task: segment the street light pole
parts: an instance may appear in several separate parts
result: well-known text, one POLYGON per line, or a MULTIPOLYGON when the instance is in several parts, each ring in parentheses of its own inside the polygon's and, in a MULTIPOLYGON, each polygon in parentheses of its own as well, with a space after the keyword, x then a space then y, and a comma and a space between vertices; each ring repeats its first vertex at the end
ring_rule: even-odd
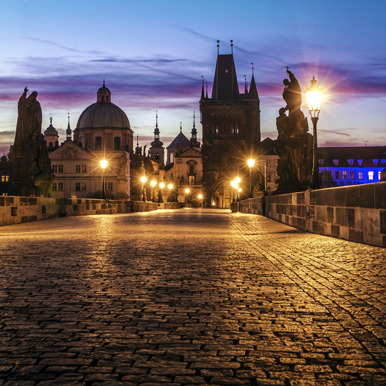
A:
POLYGON ((106 167, 107 169, 108 161, 104 159, 102 160, 100 160, 100 165, 102 169, 102 199, 106 199, 105 185, 104 178, 104 174, 106 167))
POLYGON ((146 183, 147 179, 147 177, 146 176, 142 176, 141 178, 142 188, 142 201, 146 201, 145 198, 145 191, 144 184, 146 183))
POLYGON ((311 82, 311 87, 306 90, 306 97, 309 107, 309 111, 311 116, 311 120, 313 124, 313 158, 312 181, 312 185, 311 185, 313 189, 320 189, 319 176, 319 172, 317 162, 317 124, 319 117, 321 101, 323 96, 323 90, 317 86, 317 82, 314 76, 311 82))
POLYGON ((253 198, 252 184, 251 175, 251 171, 255 164, 255 160, 253 159, 248 159, 249 173, 250 190, 250 197, 253 198))

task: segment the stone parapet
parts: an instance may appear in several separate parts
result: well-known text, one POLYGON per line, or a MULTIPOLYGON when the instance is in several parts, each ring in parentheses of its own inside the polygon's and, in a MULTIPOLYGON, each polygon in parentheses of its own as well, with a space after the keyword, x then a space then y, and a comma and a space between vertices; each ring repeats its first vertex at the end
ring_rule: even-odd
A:
POLYGON ((379 182, 370 184, 340 187, 317 190, 309 190, 302 192, 277 195, 245 200, 240 203, 240 212, 259 214, 306 231, 345 239, 377 246, 386 247, 386 182, 379 182))
POLYGON ((0 226, 40 220, 58 217, 82 215, 110 214, 136 212, 157 210, 157 204, 150 202, 133 202, 122 200, 108 200, 90 199, 68 198, 26 197, 20 196, 0 196, 0 226))

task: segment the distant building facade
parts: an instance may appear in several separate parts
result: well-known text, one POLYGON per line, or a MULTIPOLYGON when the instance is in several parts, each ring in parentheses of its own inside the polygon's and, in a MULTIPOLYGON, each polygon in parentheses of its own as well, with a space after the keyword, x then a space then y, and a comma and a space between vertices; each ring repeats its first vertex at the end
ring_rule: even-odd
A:
POLYGON ((59 147, 53 149, 54 129, 51 122, 50 127, 44 132, 48 150, 52 150, 49 155, 55 177, 50 194, 54 197, 69 197, 76 196, 82 198, 90 197, 101 198, 104 191, 106 197, 121 199, 130 199, 130 154, 133 150, 133 132, 126 114, 117 106, 111 102, 111 93, 103 81, 103 86, 97 91, 97 102, 87 107, 79 117, 72 141, 71 138, 71 130, 69 125, 66 132, 66 141, 59 147), (103 159, 108 160, 108 167, 104 171, 99 162, 103 159))
POLYGON ((236 176, 242 174, 247 176, 248 171, 246 167, 247 159, 254 155, 260 142, 260 103, 253 71, 249 91, 246 83, 244 93, 240 93, 238 84, 233 54, 219 55, 218 53, 211 98, 205 90, 203 81, 200 103, 201 120, 203 133, 203 143, 202 147, 203 161, 203 182, 207 199, 217 207, 230 207, 231 199, 230 181, 236 176))

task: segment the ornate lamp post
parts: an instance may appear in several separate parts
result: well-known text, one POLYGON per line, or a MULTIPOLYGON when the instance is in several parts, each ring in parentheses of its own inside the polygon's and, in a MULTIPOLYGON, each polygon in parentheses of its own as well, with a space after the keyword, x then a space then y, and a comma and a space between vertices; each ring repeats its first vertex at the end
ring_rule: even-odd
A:
POLYGON ((166 183, 162 182, 159 185, 160 187, 159 202, 162 203, 163 201, 163 190, 165 186, 165 184, 166 183))
POLYGON ((312 183, 312 188, 316 189, 320 188, 319 179, 318 177, 319 173, 317 162, 317 124, 319 117, 320 110, 320 106, 323 95, 322 89, 317 86, 317 82, 314 76, 311 82, 311 87, 306 90, 306 98, 308 103, 311 120, 313 124, 313 160, 312 183))
POLYGON ((201 193, 197 196, 200 203, 200 208, 202 206, 203 202, 202 203, 203 197, 203 196, 201 193))
POLYGON ((145 201, 145 188, 144 186, 147 181, 147 177, 146 176, 142 176, 141 178, 142 188, 142 201, 145 201))
POLYGON ((105 199, 106 197, 105 187, 104 176, 105 169, 106 169, 108 165, 108 161, 104 159, 102 160, 100 160, 100 165, 102 169, 102 199, 105 199))
POLYGON ((188 196, 190 192, 190 190, 191 189, 187 188, 185 190, 186 197, 185 198, 185 202, 187 205, 188 200, 188 196))
POLYGON ((155 191, 156 181, 154 180, 152 180, 150 184, 151 184, 152 188, 152 200, 154 203, 155 199, 155 191))
POLYGON ((253 168, 255 164, 255 160, 253 159, 248 159, 249 173, 250 190, 250 196, 252 199, 253 195, 252 186, 251 174, 252 168, 253 168))
POLYGON ((169 192, 169 194, 168 201, 170 197, 170 200, 172 200, 172 194, 173 184, 169 183, 168 186, 169 192))

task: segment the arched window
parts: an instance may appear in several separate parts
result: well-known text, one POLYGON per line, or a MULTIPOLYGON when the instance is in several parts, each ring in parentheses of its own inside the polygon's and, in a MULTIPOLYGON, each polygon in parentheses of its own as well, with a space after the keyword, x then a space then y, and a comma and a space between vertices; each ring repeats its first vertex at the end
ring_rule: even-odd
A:
POLYGON ((121 150, 121 138, 119 137, 114 137, 114 150, 121 150))
POLYGON ((95 140, 95 150, 102 150, 102 137, 96 137, 95 140))
POLYGON ((155 155, 155 161, 159 161, 160 157, 160 155, 161 154, 157 153, 155 155))

